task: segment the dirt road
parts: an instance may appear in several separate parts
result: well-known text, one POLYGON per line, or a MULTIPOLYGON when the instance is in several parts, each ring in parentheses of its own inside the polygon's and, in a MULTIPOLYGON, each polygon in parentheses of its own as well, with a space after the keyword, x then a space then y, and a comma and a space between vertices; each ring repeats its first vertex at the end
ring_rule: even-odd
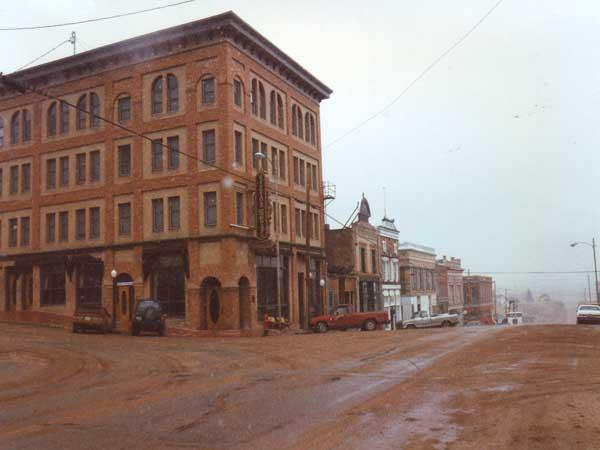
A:
POLYGON ((40 327, 0 324, 0 449, 216 449, 235 448, 258 449, 424 449, 435 448, 466 449, 500 448, 523 449, 597 449, 600 438, 600 357, 600 328, 577 326, 534 326, 507 328, 465 328, 395 332, 355 332, 249 338, 210 339, 80 335, 40 327))

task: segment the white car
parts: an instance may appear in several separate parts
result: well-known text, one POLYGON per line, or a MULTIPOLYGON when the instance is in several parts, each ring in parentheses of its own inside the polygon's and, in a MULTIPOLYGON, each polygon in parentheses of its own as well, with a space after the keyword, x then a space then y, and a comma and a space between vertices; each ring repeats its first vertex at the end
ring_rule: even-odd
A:
POLYGON ((600 305, 594 304, 586 304, 578 306, 576 316, 577 324, 600 324, 600 305))
POLYGON ((507 319, 507 324, 510 325, 521 325, 523 322, 523 316, 522 312, 509 312, 506 317, 507 319))

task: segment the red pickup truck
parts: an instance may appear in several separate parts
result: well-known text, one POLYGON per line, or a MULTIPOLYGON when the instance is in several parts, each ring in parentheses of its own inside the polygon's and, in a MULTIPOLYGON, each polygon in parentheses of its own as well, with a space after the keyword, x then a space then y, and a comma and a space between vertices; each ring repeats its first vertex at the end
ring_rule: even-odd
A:
POLYGON ((360 328, 366 331, 372 331, 376 330, 378 326, 389 323, 388 315, 386 311, 361 312, 355 312, 353 306, 349 304, 336 305, 332 314, 324 315, 313 317, 310 321, 310 325, 314 332, 321 333, 327 332, 330 329, 334 329, 345 330, 349 328, 360 328))

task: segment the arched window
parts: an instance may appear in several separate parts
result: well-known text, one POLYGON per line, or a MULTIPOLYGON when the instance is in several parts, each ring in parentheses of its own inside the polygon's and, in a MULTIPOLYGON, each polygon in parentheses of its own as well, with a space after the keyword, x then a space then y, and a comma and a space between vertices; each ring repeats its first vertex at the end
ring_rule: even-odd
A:
POLYGON ((310 127, 311 143, 312 145, 316 145, 315 121, 314 116, 311 115, 310 118, 310 127))
POLYGON ((57 106, 56 102, 53 102, 48 109, 47 114, 47 136, 56 136, 57 120, 57 106))
POLYGON ((284 114, 283 103, 282 98, 280 94, 277 94, 277 111, 278 124, 279 128, 283 129, 284 127, 284 114))
POLYGON ((65 134, 69 132, 69 107, 67 103, 61 100, 60 105, 60 132, 61 134, 65 134))
POLYGON ((307 111, 305 114, 305 140, 306 142, 310 142, 310 123, 309 114, 307 111))
POLYGON ((96 93, 92 92, 90 95, 90 104, 91 120, 90 118, 91 127, 94 128, 99 127, 100 123, 100 117, 99 119, 100 111, 100 101, 99 97, 96 93))
POLYGON ((259 114, 261 119, 266 119, 266 101, 265 90, 263 85, 260 81, 259 84, 259 114))
POLYGON ((22 112, 23 127, 22 132, 22 136, 23 142, 29 142, 31 139, 31 114, 29 110, 25 109, 22 112))
POLYGON ((276 112, 277 114, 276 105, 276 95, 275 91, 271 91, 270 96, 269 108, 270 116, 270 122, 272 125, 276 125, 276 112))
POLYGON ((87 95, 85 94, 79 97, 77 104, 76 121, 76 129, 79 130, 87 128, 87 95))
POLYGON ((167 74, 167 112, 174 112, 178 111, 179 107, 179 97, 178 82, 177 77, 171 74, 167 74))
POLYGON ((237 78, 233 80, 233 92, 234 104, 242 109, 243 105, 243 87, 242 82, 238 79, 237 78))
POLYGON ((251 83, 251 110, 252 114, 257 115, 258 110, 257 107, 257 80, 253 79, 251 83))
POLYGON ((19 113, 19 110, 12 115, 11 122, 10 137, 10 141, 11 145, 15 145, 18 144, 19 138, 20 111, 19 113))
POLYGON ((163 82, 162 77, 157 77, 154 81, 151 88, 151 110, 152 114, 157 114, 162 113, 163 109, 163 101, 162 97, 163 87, 163 82))
POLYGON ((297 111, 296 113, 297 108, 296 105, 293 105, 292 108, 292 133, 293 135, 297 135, 297 111))
POLYGON ((300 107, 297 107, 297 114, 298 128, 298 132, 297 136, 302 139, 304 138, 303 121, 303 116, 300 107))
POLYGON ((4 146, 4 121, 0 116, 0 148, 3 148, 4 146))

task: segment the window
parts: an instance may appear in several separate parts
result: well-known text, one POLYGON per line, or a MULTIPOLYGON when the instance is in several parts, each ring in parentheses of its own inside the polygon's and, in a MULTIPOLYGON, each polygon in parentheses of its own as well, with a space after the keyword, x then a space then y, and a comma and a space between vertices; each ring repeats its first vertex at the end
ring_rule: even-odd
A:
POLYGON ((171 74, 167 74, 167 112, 174 112, 178 111, 179 107, 179 98, 178 81, 176 77, 171 74))
POLYGON ((120 177, 129 177, 131 174, 131 148, 129 144, 125 145, 120 145, 118 148, 118 167, 120 177))
POLYGON ((163 199, 159 198, 160 199, 152 199, 152 214, 153 232, 164 232, 163 207, 163 199))
POLYGON ((281 207, 281 230, 282 234, 287 234, 288 232, 288 228, 287 209, 287 205, 282 204, 281 207))
POLYGON ((360 268, 361 272, 366 272, 366 249, 364 248, 360 248, 360 268))
POLYGON ((96 182, 100 180, 100 151, 97 150, 90 152, 90 182, 96 182))
POLYGON ((296 113, 297 107, 298 106, 294 105, 292 107, 292 133, 293 135, 297 135, 297 120, 296 113))
POLYGON ((81 153, 76 155, 76 182, 79 184, 85 183, 86 179, 86 153, 81 153))
POLYGON ((68 241, 69 229, 68 214, 67 210, 59 213, 59 241, 63 242, 68 241))
POLYGON ((78 240, 84 240, 86 236, 86 213, 85 209, 79 209, 75 211, 75 216, 76 222, 75 227, 75 238, 78 240))
POLYGON ((272 202, 272 212, 273 218, 272 216, 274 230, 277 234, 279 230, 279 223, 278 219, 279 213, 278 206, 276 202, 272 202))
POLYGON ((131 232, 131 203, 123 203, 118 205, 118 230, 120 236, 130 236, 131 232))
POLYGON ((57 110, 56 102, 53 102, 49 107, 47 113, 47 137, 56 136, 57 122, 57 115, 56 108, 57 110))
POLYGON ((11 145, 15 145, 18 144, 20 131, 20 112, 18 111, 12 115, 11 123, 10 136, 10 141, 11 145))
POLYGON ((31 140, 31 114, 29 110, 25 109, 22 112, 23 125, 22 136, 23 142, 27 142, 31 140))
POLYGON ((253 79, 251 83, 251 111, 253 115, 257 115, 258 114, 257 101, 258 97, 257 86, 257 80, 253 79))
POLYGON ((278 149, 272 146, 271 151, 271 173, 273 176, 277 176, 278 172, 278 149))
POLYGON ((100 236, 100 207, 93 207, 89 209, 90 230, 89 235, 90 239, 98 239, 100 236))
POLYGON ((299 171, 299 181, 301 186, 305 186, 305 162, 302 160, 300 160, 299 171))
POLYGON ((172 136, 167 138, 168 152, 168 170, 175 170, 179 168, 179 136, 172 136))
POLYGON ((236 192, 236 224, 239 225, 244 225, 244 194, 241 192, 236 192))
POLYGON ((131 97, 127 96, 128 97, 123 97, 119 98, 117 103, 118 121, 123 122, 127 121, 131 119, 131 97))
POLYGON ((46 189, 54 189, 56 186, 56 159, 53 158, 46 161, 46 189))
POLYGON ((205 78, 201 80, 201 92, 202 104, 211 104, 215 102, 215 77, 208 77, 210 78, 205 78))
POLYGON ((311 181, 312 189, 316 191, 317 189, 317 169, 316 165, 311 165, 311 181))
MULTIPOLYGON (((304 237, 307 237, 307 219, 306 211, 302 210, 300 211, 301 215, 301 225, 302 233, 304 237)), ((308 230, 309 234, 310 232, 310 230, 308 230)))
POLYGON ((21 243, 20 241, 21 246, 28 246, 30 242, 30 218, 28 217, 21 217, 20 221, 21 231, 20 229, 21 237, 20 235, 21 243))
POLYGON ((277 111, 278 127, 282 129, 284 128, 284 111, 282 98, 280 94, 277 94, 277 111))
POLYGON ((306 142, 310 142, 310 131, 309 114, 307 111, 305 114, 305 136, 304 138, 306 142))
POLYGON ((77 104, 76 121, 76 129, 79 130, 85 129, 87 125, 87 120, 86 120, 88 116, 87 111, 87 95, 85 94, 79 97, 77 104))
POLYGON ((168 203, 169 225, 169 231, 178 231, 180 228, 180 200, 179 196, 168 197, 168 203))
POLYGON ((269 104, 270 122, 272 125, 276 125, 276 117, 277 113, 276 106, 276 92, 271 90, 269 104))
POLYGON ((90 122, 92 128, 97 128, 100 124, 100 117, 99 119, 100 111, 100 103, 99 96, 93 92, 90 95, 90 103, 91 115, 90 122))
POLYGON ((69 158, 68 156, 64 156, 59 158, 60 174, 59 183, 61 187, 65 187, 69 185, 69 158))
POLYGON ((266 103, 265 90, 263 85, 262 82, 258 82, 259 88, 259 114, 261 119, 266 119, 266 103))
POLYGON ((234 153, 235 151, 234 157, 235 163, 238 167, 243 165, 243 157, 242 138, 242 134, 241 132, 236 130, 234 133, 234 153))
POLYGON ((266 166, 266 159, 268 152, 268 147, 266 143, 262 142, 261 143, 260 148, 261 146, 260 152, 264 157, 258 160, 260 163, 262 171, 263 170, 265 170, 266 166))
POLYGON ((9 247, 13 248, 17 246, 17 244, 18 222, 16 218, 12 218, 14 219, 9 219, 8 226, 9 230, 8 231, 9 236, 8 237, 9 243, 9 247))
POLYGON ((0 148, 3 148, 4 146, 4 121, 0 116, 0 148))
POLYGON ((65 134, 69 132, 69 107, 67 103, 61 100, 60 105, 60 132, 61 134, 65 134))
POLYGON ((202 132, 203 144, 203 159, 205 163, 212 164, 216 163, 215 135, 215 130, 214 129, 210 130, 206 130, 202 132))
POLYGON ((40 302, 42 306, 48 306, 64 304, 66 303, 65 276, 65 270, 63 265, 51 264, 53 265, 43 265, 40 269, 40 280, 41 284, 40 289, 40 302))
POLYGON ((252 165, 254 169, 257 169, 257 159, 255 155, 259 152, 259 142, 258 140, 253 138, 252 141, 252 165))
POLYGON ((30 192, 31 186, 31 164, 27 163, 21 166, 22 175, 21 180, 21 191, 22 193, 26 193, 30 192))
POLYGON ((204 218, 205 226, 209 227, 216 226, 217 222, 217 201, 216 192, 212 191, 210 192, 205 192, 203 196, 204 198, 204 218))
POLYGON ((298 237, 301 237, 303 233, 301 222, 301 216, 299 208, 295 208, 295 232, 298 237))
POLYGON ((153 172, 162 171, 163 167, 163 148, 161 139, 154 139, 151 144, 152 148, 152 160, 151 164, 153 172))
POLYGON ((242 100, 243 96, 242 89, 242 84, 240 80, 236 79, 234 79, 233 84, 233 88, 234 104, 239 107, 242 107, 242 100))
POLYGON ((317 213, 313 213, 313 219, 314 233, 313 235, 316 240, 320 239, 319 238, 319 227, 320 229, 319 221, 319 217, 317 213))
POLYGON ((163 112, 163 101, 162 97, 163 87, 163 81, 162 77, 157 77, 154 81, 151 88, 151 114, 158 114, 163 112))
POLYGON ((2 195, 3 187, 3 170, 4 169, 0 168, 0 195, 2 195))
POLYGON ((293 180, 295 184, 299 184, 299 158, 295 156, 293 158, 293 180))
POLYGON ((285 180, 286 178, 286 156, 284 151, 280 150, 279 153, 279 176, 281 180, 285 180))
POLYGON ((50 213, 46 214, 46 242, 51 243, 55 242, 56 236, 56 214, 54 213, 50 213))
POLYGON ((304 135, 303 128, 303 116, 300 107, 297 107, 296 113, 297 112, 298 132, 297 136, 302 139, 304 135))
POLYGON ((316 145, 315 123, 315 120, 313 116, 311 114, 310 119, 310 135, 311 137, 310 142, 312 145, 316 145))
POLYGON ((17 194, 19 189, 19 167, 20 166, 16 165, 10 167, 10 172, 9 193, 12 194, 17 194))

